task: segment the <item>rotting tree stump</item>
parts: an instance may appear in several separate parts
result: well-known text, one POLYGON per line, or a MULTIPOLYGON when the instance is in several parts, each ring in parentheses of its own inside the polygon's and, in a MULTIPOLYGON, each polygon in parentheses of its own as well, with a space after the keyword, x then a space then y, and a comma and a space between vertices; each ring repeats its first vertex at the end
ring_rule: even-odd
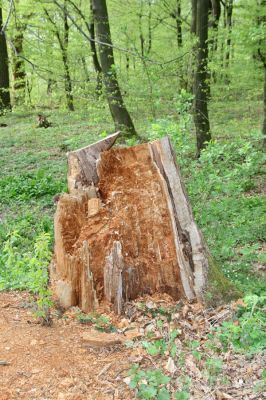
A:
POLYGON ((55 248, 52 278, 57 297, 63 307, 78 306, 85 312, 93 311, 103 299, 113 303, 115 312, 122 313, 124 303, 141 295, 158 292, 167 293, 175 299, 201 300, 207 283, 208 256, 201 234, 193 218, 191 208, 175 160, 175 155, 168 137, 162 139, 128 148, 115 147, 111 148, 120 133, 116 133, 103 140, 85 148, 68 153, 68 184, 69 194, 60 195, 55 216, 55 248))

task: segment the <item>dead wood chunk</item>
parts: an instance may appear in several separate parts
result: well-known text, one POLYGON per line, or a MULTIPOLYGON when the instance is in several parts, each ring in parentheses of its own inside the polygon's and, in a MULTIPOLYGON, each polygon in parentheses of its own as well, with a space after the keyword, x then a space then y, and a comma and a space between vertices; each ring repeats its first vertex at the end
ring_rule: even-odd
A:
POLYGON ((37 117, 37 127, 40 128, 47 128, 51 126, 52 124, 48 121, 47 117, 41 114, 38 114, 37 117))
POLYGON ((127 148, 111 148, 117 137, 118 133, 87 147, 68 154, 68 183, 70 194, 63 194, 58 200, 55 218, 55 270, 52 278, 59 301, 66 307, 79 306, 85 313, 94 310, 102 300, 112 303, 115 312, 119 314, 123 312, 125 302, 146 294, 165 293, 175 299, 200 300, 206 286, 208 265, 208 257, 201 234, 194 220, 189 202, 175 160, 175 155, 168 137, 156 141, 127 148))
POLYGON ((102 332, 96 331, 91 331, 89 332, 84 332, 82 335, 82 339, 85 343, 85 344, 89 346, 98 348, 101 347, 110 347, 112 346, 121 344, 122 342, 121 338, 118 335, 110 333, 110 334, 102 332))

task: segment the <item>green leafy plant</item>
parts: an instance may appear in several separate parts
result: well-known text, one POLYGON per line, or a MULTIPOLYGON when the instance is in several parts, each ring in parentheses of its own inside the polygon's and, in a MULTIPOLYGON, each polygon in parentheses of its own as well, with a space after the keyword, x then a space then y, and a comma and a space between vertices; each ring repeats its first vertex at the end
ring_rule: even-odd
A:
POLYGON ((170 400, 170 393, 166 386, 170 382, 170 378, 166 375, 164 375, 160 369, 146 370, 141 370, 138 364, 134 364, 129 371, 130 382, 129 387, 135 391, 138 398, 145 400, 153 399, 162 400, 170 400))
POLYGON ((46 196, 52 196, 60 192, 65 191, 65 187, 63 183, 59 181, 54 180, 51 174, 44 170, 40 169, 35 172, 25 172, 21 175, 9 176, 0 179, 0 198, 3 203, 10 202, 10 199, 16 199, 16 201, 27 201, 33 198, 37 199, 46 196))
POLYGON ((218 358, 208 358, 205 363, 205 364, 206 371, 208 375, 208 380, 210 384, 212 384, 216 383, 218 377, 221 373, 222 371, 223 363, 222 359, 218 358))
POLYGON ((154 339, 151 341, 147 340, 141 341, 142 345, 146 350, 149 355, 154 356, 166 354, 165 353, 167 349, 173 359, 176 355, 177 347, 176 348, 175 340, 179 333, 177 330, 172 330, 169 332, 167 337, 154 340, 154 339))
POLYGON ((221 327, 217 329, 217 333, 224 350, 227 350, 231 343, 236 351, 244 351, 252 354, 265 349, 266 347, 266 318, 264 309, 266 302, 266 296, 249 295, 244 298, 245 306, 239 307, 235 317, 235 321, 225 321, 221 327))
POLYGON ((33 251, 23 254, 19 250, 16 245, 20 238, 19 232, 14 231, 9 237, 4 244, 2 252, 0 256, 0 290, 7 289, 27 289, 33 294, 36 301, 35 306, 35 313, 36 317, 40 318, 43 322, 48 324, 50 321, 49 311, 52 303, 50 290, 48 288, 48 266, 51 258, 50 243, 50 235, 47 233, 42 233, 38 235, 35 242, 33 251))
POLYGON ((114 332, 116 331, 116 327, 112 324, 109 317, 104 315, 96 314, 98 313, 92 314, 85 314, 81 312, 82 313, 79 313, 77 317, 79 321, 81 324, 85 324, 94 325, 95 329, 100 331, 103 332, 114 332))

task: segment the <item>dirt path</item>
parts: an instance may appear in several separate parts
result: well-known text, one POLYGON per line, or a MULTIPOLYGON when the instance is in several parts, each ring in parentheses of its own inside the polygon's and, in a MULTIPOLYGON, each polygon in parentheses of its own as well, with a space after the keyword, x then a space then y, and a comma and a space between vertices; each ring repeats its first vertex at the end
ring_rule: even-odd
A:
POLYGON ((44 327, 36 323, 32 316, 32 311, 27 308, 28 296, 24 293, 0 293, 0 361, 6 361, 8 365, 0 365, 0 400, 22 399, 27 400, 58 400, 79 400, 132 399, 120 375, 130 364, 130 352, 122 345, 96 349, 87 346, 82 339, 84 332, 88 331, 88 327, 79 324, 73 320, 55 320, 52 327, 44 327))

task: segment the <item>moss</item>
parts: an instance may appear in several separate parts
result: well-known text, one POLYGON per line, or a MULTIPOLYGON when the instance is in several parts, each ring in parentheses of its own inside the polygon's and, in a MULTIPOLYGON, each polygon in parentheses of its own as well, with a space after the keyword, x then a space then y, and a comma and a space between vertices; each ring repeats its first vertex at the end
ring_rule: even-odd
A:
POLYGON ((223 304, 238 298, 244 295, 240 291, 236 289, 233 283, 225 277, 219 266, 215 261, 209 253, 208 260, 209 267, 208 274, 208 283, 206 291, 204 295, 204 299, 206 304, 214 307, 218 305, 223 304))

